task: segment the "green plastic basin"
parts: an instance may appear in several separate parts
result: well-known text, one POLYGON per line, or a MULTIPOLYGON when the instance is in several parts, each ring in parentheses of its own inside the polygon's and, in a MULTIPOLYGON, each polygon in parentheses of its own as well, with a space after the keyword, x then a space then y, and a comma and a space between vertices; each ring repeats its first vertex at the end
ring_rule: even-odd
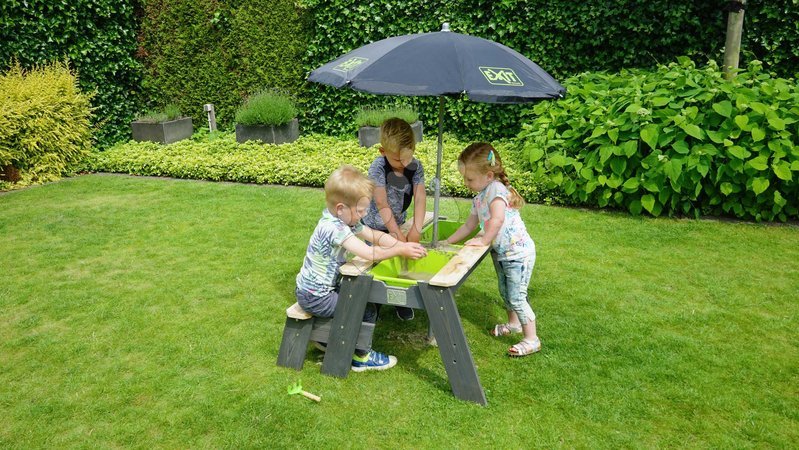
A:
MULTIPOLYGON (((446 239, 454 233, 463 223, 452 221, 441 220, 438 222, 439 226, 438 234, 439 236, 439 241, 446 239)), ((422 229, 421 241, 425 242, 429 242, 432 240, 433 224, 431 223, 422 229)), ((480 229, 475 229, 470 235, 463 239, 460 243, 464 242, 469 239, 475 236, 480 229)))
POLYGON ((426 257, 416 260, 407 259, 399 256, 382 261, 373 267, 370 271, 374 279, 382 281, 387 285, 397 287, 405 288, 416 285, 418 280, 428 280, 433 277, 436 273, 448 263, 454 254, 431 250, 426 257), (406 266, 402 267, 404 259, 406 266))
MULTIPOLYGON (((416 260, 412 260, 401 257, 396 257, 382 261, 373 267, 370 271, 374 279, 382 281, 389 286, 405 288, 416 285, 418 280, 429 280, 452 259, 453 253, 431 250, 426 257, 416 260), (406 266, 402 267, 404 259, 406 266)), ((448 239, 463 223, 453 221, 439 220, 439 240, 448 239)), ((433 226, 431 222, 422 230, 421 241, 429 243, 432 239, 433 226)), ((461 241, 461 243, 475 236, 479 230, 475 231, 461 241)))

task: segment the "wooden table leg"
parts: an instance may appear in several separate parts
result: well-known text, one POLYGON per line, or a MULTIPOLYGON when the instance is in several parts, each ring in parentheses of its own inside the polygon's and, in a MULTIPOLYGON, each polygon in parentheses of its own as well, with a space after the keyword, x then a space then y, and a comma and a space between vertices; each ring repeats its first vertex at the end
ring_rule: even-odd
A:
POLYGON ((471 353, 469 349, 451 289, 429 285, 424 282, 419 282, 418 286, 433 332, 438 344, 439 351, 447 373, 453 394, 458 398, 484 405, 488 403, 479 380, 471 353))
POLYGON ((341 282, 338 301, 334 315, 321 371, 325 374, 343 378, 347 377, 351 368, 351 364, 372 281, 372 275, 360 275, 356 277, 350 276, 344 276, 341 282))

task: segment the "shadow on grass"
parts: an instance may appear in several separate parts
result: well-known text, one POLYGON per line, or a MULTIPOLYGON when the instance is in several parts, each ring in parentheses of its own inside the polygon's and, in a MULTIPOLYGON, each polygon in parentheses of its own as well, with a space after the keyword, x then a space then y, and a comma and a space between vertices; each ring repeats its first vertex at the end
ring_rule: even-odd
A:
POLYGON ((451 389, 447 375, 437 347, 430 346, 427 341, 429 320, 425 312, 421 310, 415 310, 415 317, 413 321, 407 322, 400 321, 394 314, 394 307, 381 307, 381 317, 378 321, 376 330, 380 330, 375 338, 381 347, 385 346, 385 351, 397 355, 399 365, 416 375, 419 379, 429 382, 443 393, 451 393, 451 389), (431 352, 435 353, 434 357, 429 356, 431 352))
MULTIPOLYGON (((382 305, 375 335, 374 344, 377 350, 398 355, 398 364, 417 375, 419 379, 430 382, 443 392, 451 394, 451 386, 438 348, 428 344, 428 334, 429 320, 425 310, 415 310, 415 319, 410 322, 403 322, 396 317, 393 307, 382 305)), ((476 331, 488 333, 488 329, 493 325, 497 313, 504 314, 494 303, 488 304, 478 303, 479 299, 484 298, 489 294, 484 291, 462 285, 455 294, 455 299, 472 358, 477 366, 474 346, 478 336, 469 336, 476 331)))

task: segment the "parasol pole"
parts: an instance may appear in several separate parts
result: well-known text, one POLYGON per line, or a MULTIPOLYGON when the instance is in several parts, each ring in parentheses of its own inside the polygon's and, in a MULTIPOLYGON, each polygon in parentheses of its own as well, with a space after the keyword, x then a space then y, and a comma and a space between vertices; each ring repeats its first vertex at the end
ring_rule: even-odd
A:
POLYGON ((444 96, 439 96, 439 116, 438 131, 437 154, 436 173, 434 181, 434 199, 433 222, 433 232, 431 246, 435 248, 438 242, 438 231, 439 209, 441 170, 443 150, 443 124, 444 102, 444 96))
MULTIPOLYGON (((431 243, 431 247, 436 248, 438 241, 439 202, 440 198, 441 170, 443 151, 443 127, 444 105, 444 95, 439 95, 439 114, 438 133, 437 152, 436 175, 434 181, 434 200, 433 223, 433 233, 431 243)), ((441 32, 450 32, 449 23, 446 22, 442 24, 441 32)))

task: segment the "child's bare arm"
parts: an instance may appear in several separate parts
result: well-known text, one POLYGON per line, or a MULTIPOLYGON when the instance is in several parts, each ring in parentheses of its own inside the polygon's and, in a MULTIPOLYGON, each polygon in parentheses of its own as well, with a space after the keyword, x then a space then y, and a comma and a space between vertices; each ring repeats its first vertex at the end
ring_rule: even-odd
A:
POLYGON ((421 231, 424 224, 424 220, 426 212, 426 194, 424 184, 421 183, 413 186, 414 212, 412 224, 406 238, 408 242, 419 242, 421 237, 421 231))
POLYGON ((478 223, 478 219, 476 214, 470 214, 465 223, 460 227, 448 238, 441 243, 448 244, 454 244, 459 242, 467 236, 476 228, 478 223))
POLYGON ((490 218, 484 223, 484 233, 466 242, 466 245, 490 245, 496 237, 504 222, 505 218, 505 211, 507 206, 504 200, 500 198, 495 198, 489 205, 490 218))
POLYGON ((371 228, 367 226, 363 226, 362 230, 357 235, 357 236, 370 242, 375 246, 386 247, 390 247, 396 245, 399 241, 391 235, 371 228))
POLYGON ((386 187, 376 186, 373 192, 373 197, 378 210, 378 212, 389 234, 403 241, 405 240, 405 237, 399 228, 399 226, 394 218, 393 213, 388 203, 386 187))
POLYGON ((409 243, 401 242, 387 234, 364 226, 362 231, 356 235, 373 243, 372 247, 368 245, 360 239, 351 237, 343 241, 342 246, 348 251, 363 259, 371 261, 381 260, 397 256, 403 256, 414 259, 420 258, 426 255, 426 249, 417 243, 409 243))

